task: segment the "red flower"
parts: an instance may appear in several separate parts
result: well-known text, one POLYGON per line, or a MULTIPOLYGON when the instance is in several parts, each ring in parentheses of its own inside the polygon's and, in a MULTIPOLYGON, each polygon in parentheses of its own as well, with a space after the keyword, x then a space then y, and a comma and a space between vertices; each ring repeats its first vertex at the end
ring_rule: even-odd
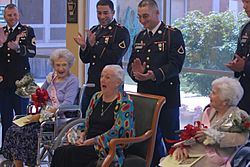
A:
POLYGON ((47 104, 48 99, 49 101, 49 96, 47 90, 45 89, 37 88, 35 93, 31 95, 31 99, 36 108, 36 112, 38 113, 39 112, 38 109, 40 107, 45 107, 47 104))
POLYGON ((243 123, 243 126, 248 129, 250 128, 250 122, 247 122, 243 123))

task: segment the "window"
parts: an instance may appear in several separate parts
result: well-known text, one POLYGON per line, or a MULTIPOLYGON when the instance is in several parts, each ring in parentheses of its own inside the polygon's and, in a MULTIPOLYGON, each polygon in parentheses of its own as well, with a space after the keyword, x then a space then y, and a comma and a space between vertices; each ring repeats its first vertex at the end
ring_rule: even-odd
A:
POLYGON ((35 58, 30 59, 31 71, 34 76, 39 82, 43 82, 45 77, 52 69, 49 63, 49 56, 54 49, 58 48, 62 48, 66 47, 66 0, 25 0, 27 1, 19 0, 14 1, 18 7, 20 14, 20 19, 21 23, 29 25, 34 28, 35 33, 36 37, 37 47, 37 54, 35 58))
POLYGON ((171 14, 169 20, 172 25, 179 28, 182 32, 184 37, 187 52, 183 70, 180 77, 181 78, 182 104, 180 111, 181 127, 187 123, 191 123, 198 117, 205 105, 209 103, 208 95, 211 89, 211 82, 218 77, 226 75, 232 76, 232 72, 223 65, 230 61, 233 57, 240 27, 246 20, 245 14, 242 10, 242 0, 208 0, 204 1, 196 0, 171 0, 171 6, 167 6, 166 8, 171 10, 171 14))
POLYGON ((21 16, 20 20, 23 24, 27 24, 34 28, 34 30, 36 35, 37 43, 37 47, 39 48, 50 47, 65 47, 66 45, 66 0, 39 0, 33 1, 29 0, 25 1, 18 0, 17 3, 21 16))

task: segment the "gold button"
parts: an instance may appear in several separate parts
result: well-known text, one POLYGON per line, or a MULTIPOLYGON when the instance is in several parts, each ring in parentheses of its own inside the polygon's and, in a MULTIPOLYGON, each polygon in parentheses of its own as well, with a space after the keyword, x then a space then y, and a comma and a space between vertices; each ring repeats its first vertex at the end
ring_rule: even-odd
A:
POLYGON ((147 57, 146 59, 149 60, 151 58, 147 57))
POLYGON ((7 54, 8 57, 10 57, 10 54, 7 54))
POLYGON ((149 68, 151 66, 147 65, 146 68, 149 68))
POLYGON ((9 58, 7 61, 8 62, 10 62, 9 58))
POLYGON ((148 52, 151 52, 151 49, 148 49, 148 52))

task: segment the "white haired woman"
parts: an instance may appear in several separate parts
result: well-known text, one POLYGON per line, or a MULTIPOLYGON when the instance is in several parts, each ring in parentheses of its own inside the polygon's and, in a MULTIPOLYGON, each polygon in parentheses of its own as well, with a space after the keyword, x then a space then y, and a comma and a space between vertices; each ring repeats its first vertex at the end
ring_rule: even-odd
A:
POLYGON ((174 158, 179 161, 184 159, 193 154, 204 154, 206 155, 193 166, 195 167, 206 166, 213 167, 230 166, 230 159, 236 150, 237 146, 245 144, 247 142, 249 133, 248 131, 243 131, 236 127, 233 128, 232 124, 234 120, 240 117, 248 117, 248 114, 244 111, 238 108, 237 105, 242 97, 244 92, 238 80, 226 77, 222 77, 217 79, 212 82, 212 90, 209 96, 210 98, 210 107, 206 109, 202 115, 201 123, 202 123, 208 127, 200 130, 195 134, 196 143, 188 147, 177 147, 173 154, 174 158))
MULTIPOLYGON (((114 138, 122 138, 126 137, 128 138, 134 136, 134 117, 133 104, 131 98, 124 92, 120 91, 124 80, 124 73, 122 68, 118 65, 106 65, 101 74, 100 82, 101 84, 101 91, 94 94, 90 102, 88 109, 86 113, 85 127, 82 131, 80 139, 73 144, 57 148, 52 159, 51 167, 96 167, 96 163, 99 157, 102 157, 108 154, 110 140, 114 138)), ((124 158, 124 152, 123 154, 124 146, 116 146, 116 154, 114 162, 116 166, 122 166, 124 158)))
MULTIPOLYGON (((42 86, 42 88, 47 89, 50 99, 47 103, 51 106, 43 113, 48 116, 52 116, 59 106, 60 105, 66 105, 74 103, 77 95, 79 86, 79 82, 76 76, 70 73, 70 69, 74 63, 74 56, 69 50, 65 49, 57 49, 51 54, 50 61, 54 71, 48 75, 46 80, 42 86)), ((16 167, 23 167, 23 162, 28 166, 34 166, 36 165, 38 134, 40 127, 39 119, 42 121, 40 118, 42 114, 34 114, 30 119, 28 124, 22 127, 20 127, 14 124, 9 128, 6 134, 3 146, 3 154, 6 159, 13 161, 16 167)), ((43 116, 44 119, 47 116, 43 116)))

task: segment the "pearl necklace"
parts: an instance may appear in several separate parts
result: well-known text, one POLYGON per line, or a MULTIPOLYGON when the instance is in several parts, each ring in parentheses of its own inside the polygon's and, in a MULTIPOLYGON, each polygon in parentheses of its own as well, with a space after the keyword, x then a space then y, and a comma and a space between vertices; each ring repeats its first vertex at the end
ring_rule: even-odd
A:
POLYGON ((113 103, 112 101, 108 106, 109 107, 106 107, 105 111, 104 108, 104 102, 102 100, 101 111, 101 118, 109 108, 113 103))

